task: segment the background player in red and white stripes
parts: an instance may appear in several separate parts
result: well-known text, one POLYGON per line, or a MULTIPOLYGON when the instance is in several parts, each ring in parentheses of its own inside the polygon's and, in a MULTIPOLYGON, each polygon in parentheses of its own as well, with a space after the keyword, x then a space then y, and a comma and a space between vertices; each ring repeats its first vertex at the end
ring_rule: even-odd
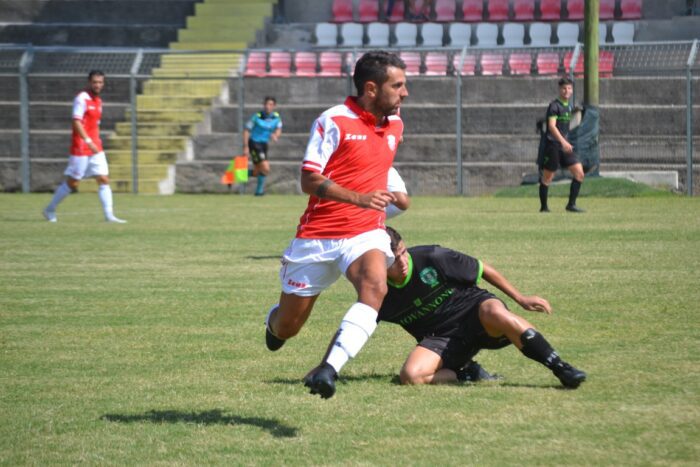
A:
POLYGON ((76 191, 81 180, 86 177, 95 177, 98 184, 98 195, 103 208, 105 221, 115 223, 127 222, 116 217, 113 212, 113 197, 108 177, 109 171, 99 132, 102 113, 102 101, 100 96, 105 83, 105 76, 103 72, 98 70, 91 70, 88 76, 88 87, 76 96, 73 103, 72 141, 68 166, 65 171, 66 179, 56 190, 50 203, 43 211, 44 217, 50 222, 57 222, 56 211, 58 204, 70 194, 76 191))

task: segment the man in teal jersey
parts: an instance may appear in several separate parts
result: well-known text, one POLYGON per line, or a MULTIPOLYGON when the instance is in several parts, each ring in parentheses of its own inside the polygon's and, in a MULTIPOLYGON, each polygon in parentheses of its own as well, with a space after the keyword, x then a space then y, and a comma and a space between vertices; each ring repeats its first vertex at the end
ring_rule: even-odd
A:
POLYGON ((573 94, 573 82, 567 78, 561 78, 558 83, 559 87, 559 96, 549 104, 546 115, 547 125, 546 139, 543 159, 540 166, 541 175, 539 189, 539 195, 541 203, 540 212, 549 212, 547 200, 549 186, 559 166, 568 168, 573 177, 570 188, 569 200, 565 210, 571 212, 580 213, 585 211, 576 206, 576 202, 584 176, 582 164, 578 160, 573 147, 567 139, 573 107, 570 101, 573 94))
POLYGON ((243 131, 243 136, 244 144, 243 151, 244 155, 250 155, 254 164, 253 175, 257 175, 257 183, 255 196, 260 196, 264 195, 264 186, 266 177, 269 173, 270 169, 268 157, 268 143, 271 138, 275 142, 277 142, 282 131, 282 123, 280 115, 275 111, 276 101, 275 97, 267 96, 264 100, 264 109, 254 114, 247 123, 243 131))

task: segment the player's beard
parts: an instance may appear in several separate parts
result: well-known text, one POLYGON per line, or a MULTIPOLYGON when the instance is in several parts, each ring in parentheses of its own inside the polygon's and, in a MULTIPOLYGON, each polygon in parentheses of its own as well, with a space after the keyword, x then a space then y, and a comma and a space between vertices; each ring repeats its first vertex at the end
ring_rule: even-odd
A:
POLYGON ((377 109, 382 116, 388 117, 397 114, 400 106, 400 101, 397 103, 393 103, 387 100, 383 94, 379 94, 377 101, 377 109))

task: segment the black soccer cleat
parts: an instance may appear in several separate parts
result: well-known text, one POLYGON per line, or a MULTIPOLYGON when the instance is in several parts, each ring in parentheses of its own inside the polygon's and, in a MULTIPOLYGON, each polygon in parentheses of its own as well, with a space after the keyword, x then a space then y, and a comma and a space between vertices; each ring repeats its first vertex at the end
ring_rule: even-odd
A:
POLYGON ((331 398, 335 392, 335 382, 337 379, 337 373, 333 367, 326 363, 325 363, 309 378, 305 379, 304 383, 306 387, 310 388, 310 393, 314 395, 319 394, 324 399, 331 398))
POLYGON ((265 339, 267 348, 271 351, 276 351, 280 349, 284 344, 286 340, 278 338, 271 333, 270 329, 266 325, 265 339))
POLYGON ((575 204, 573 205, 568 204, 565 209, 569 212, 580 213, 584 213, 585 211, 585 210, 578 207, 575 204))
POLYGON ((576 368, 565 362, 561 361, 552 368, 553 373, 565 387, 572 389, 577 388, 581 383, 585 381, 587 376, 586 373, 576 368))
POLYGON ((541 207, 540 211, 538 212, 545 213, 549 213, 550 211, 550 209, 549 208, 545 206, 546 207, 541 207))
POLYGON ((475 361, 470 361, 466 366, 456 371, 458 381, 468 382, 489 381, 493 381, 502 379, 501 375, 491 374, 475 361))

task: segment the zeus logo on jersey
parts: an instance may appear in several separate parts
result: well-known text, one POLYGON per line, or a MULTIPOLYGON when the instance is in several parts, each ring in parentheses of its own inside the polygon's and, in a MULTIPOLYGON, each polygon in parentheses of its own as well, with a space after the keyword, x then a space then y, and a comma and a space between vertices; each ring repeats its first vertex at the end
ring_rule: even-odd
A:
POLYGON ((354 140, 363 141, 367 139, 367 135, 352 134, 348 133, 345 138, 346 142, 348 140, 354 140))
POLYGON ((289 279, 288 281, 288 285, 298 288, 305 288, 309 285, 307 284, 302 282, 294 281, 293 279, 289 279))

